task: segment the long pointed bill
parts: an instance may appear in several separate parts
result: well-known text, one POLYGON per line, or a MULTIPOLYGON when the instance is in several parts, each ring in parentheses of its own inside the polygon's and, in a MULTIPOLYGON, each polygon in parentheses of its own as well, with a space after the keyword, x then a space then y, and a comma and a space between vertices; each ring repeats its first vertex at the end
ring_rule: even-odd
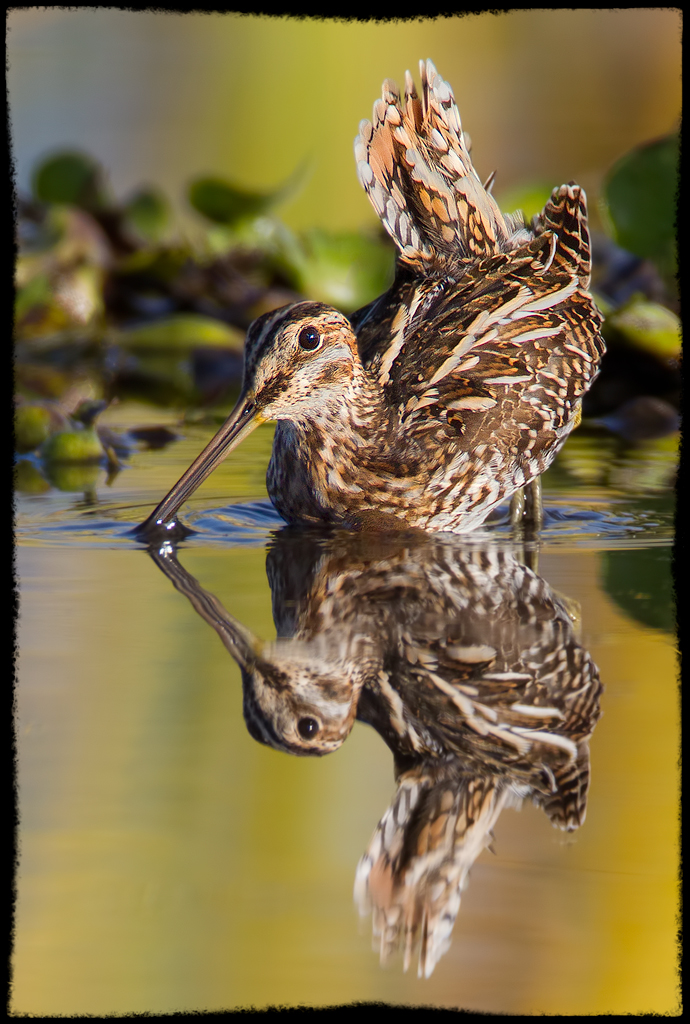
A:
POLYGON ((145 533, 157 526, 163 526, 173 520, 182 505, 228 454, 264 420, 252 402, 245 396, 241 396, 232 414, 204 449, 147 519, 137 528, 137 532, 145 533))
POLYGON ((257 660, 257 653, 260 648, 260 641, 225 609, 217 598, 204 589, 196 579, 180 563, 176 557, 172 548, 149 548, 149 553, 154 561, 179 592, 186 596, 196 611, 217 633, 224 645, 240 667, 251 671, 257 660))

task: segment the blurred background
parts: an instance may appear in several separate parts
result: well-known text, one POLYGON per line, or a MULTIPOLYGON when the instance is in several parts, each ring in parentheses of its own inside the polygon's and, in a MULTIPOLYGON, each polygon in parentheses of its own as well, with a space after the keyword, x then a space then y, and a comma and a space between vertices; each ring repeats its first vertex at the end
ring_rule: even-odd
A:
MULTIPOLYGON (((609 350, 602 373, 584 406, 584 417, 606 417, 641 396, 647 404, 633 408, 636 430, 644 415, 656 433, 677 427, 679 346, 674 223, 680 101, 680 20, 674 10, 526 11, 390 23, 329 22, 226 14, 187 14, 46 8, 10 12, 8 40, 11 141, 19 203, 16 319, 17 391, 22 400, 60 399, 68 416, 76 410, 64 397, 69 386, 88 383, 91 398, 110 403, 128 396, 186 409, 225 400, 239 381, 244 333, 254 317, 305 296, 351 312, 383 293, 392 278, 394 250, 357 180, 352 145, 360 120, 370 115, 386 76, 401 82, 408 67, 419 83, 418 59, 431 57, 454 90, 481 180, 496 172, 494 192, 504 211, 522 210, 527 220, 543 208, 553 188, 574 179, 587 190, 594 256, 593 293, 606 319, 603 331, 609 350)), ((19 449, 34 450, 33 435, 19 449)))
POLYGON ((303 186, 280 211, 289 226, 318 225, 338 229, 376 222, 356 177, 351 146, 361 118, 369 117, 385 76, 402 83, 408 67, 418 81, 418 59, 430 57, 453 88, 481 177, 497 169, 496 196, 535 178, 551 187, 573 179, 595 194, 608 167, 633 146, 674 130, 680 113, 680 13, 671 9, 519 11, 389 23, 320 21, 227 14, 179 14, 93 9, 34 8, 9 12, 8 52, 11 141, 18 189, 27 192, 34 163, 56 148, 84 149, 104 165, 117 198, 149 182, 161 187, 184 215, 183 192, 190 179, 199 174, 217 173, 248 187, 270 190, 308 160, 303 186))

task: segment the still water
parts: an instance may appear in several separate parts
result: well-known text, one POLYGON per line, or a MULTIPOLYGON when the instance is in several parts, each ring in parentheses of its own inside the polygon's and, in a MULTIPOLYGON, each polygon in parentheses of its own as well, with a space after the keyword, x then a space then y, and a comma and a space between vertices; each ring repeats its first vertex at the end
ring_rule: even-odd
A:
MULTIPOLYGON (((195 494, 183 517, 197 531, 178 547, 147 550, 128 535, 204 445, 213 428, 196 425, 162 451, 138 451, 114 479, 101 469, 61 490, 25 475, 17 501, 20 654, 17 705, 20 854, 12 1000, 14 1013, 73 1015, 339 1004, 365 1000, 523 1014, 676 1013, 678 1004, 676 960, 679 711, 670 566, 676 437, 627 447, 578 430, 545 478, 546 523, 538 550, 518 542, 502 521, 466 538, 380 538, 286 530, 266 499, 263 477, 271 443, 271 428, 259 428, 195 494), (327 746, 324 757, 297 757, 255 740, 270 735, 282 747, 327 746)), ((103 416, 118 430, 153 421, 149 409, 124 403, 103 416)))

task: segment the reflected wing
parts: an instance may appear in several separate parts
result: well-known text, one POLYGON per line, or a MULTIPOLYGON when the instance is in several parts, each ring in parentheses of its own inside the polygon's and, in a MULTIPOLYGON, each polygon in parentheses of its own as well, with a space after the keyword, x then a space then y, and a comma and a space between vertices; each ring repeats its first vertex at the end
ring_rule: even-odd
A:
POLYGON ((429 977, 450 943, 452 931, 469 871, 479 854, 491 841, 491 831, 503 808, 516 799, 508 785, 494 777, 454 776, 444 768, 427 766, 409 771, 399 778, 397 791, 390 806, 379 822, 368 848, 357 866, 354 895, 361 914, 373 912, 373 934, 379 941, 381 961, 385 962, 393 952, 402 947, 404 951, 404 969, 407 970, 416 944, 420 945, 418 972, 420 977, 429 977))

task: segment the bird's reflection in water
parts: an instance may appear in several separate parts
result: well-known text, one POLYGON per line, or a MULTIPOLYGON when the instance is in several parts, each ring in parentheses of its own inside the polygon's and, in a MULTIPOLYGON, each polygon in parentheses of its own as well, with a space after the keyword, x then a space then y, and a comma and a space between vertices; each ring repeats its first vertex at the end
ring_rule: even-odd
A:
POLYGON ((242 670, 244 719, 253 738, 294 754, 326 754, 340 747, 357 719, 373 726, 393 751, 397 790, 356 870, 355 897, 361 913, 373 912, 373 928, 383 959, 402 946, 405 970, 419 940, 419 974, 428 977, 448 946, 468 872, 480 852, 491 843, 491 831, 503 808, 528 797, 544 809, 554 826, 573 831, 584 821, 589 780, 589 739, 599 716, 600 683, 597 668, 577 639, 568 605, 511 549, 463 544, 459 539, 408 533, 370 535, 338 531, 326 536, 287 528, 276 536, 268 552, 267 567, 278 639, 272 643, 261 642, 239 623, 180 565, 171 546, 150 552, 159 566, 217 633, 242 670))

